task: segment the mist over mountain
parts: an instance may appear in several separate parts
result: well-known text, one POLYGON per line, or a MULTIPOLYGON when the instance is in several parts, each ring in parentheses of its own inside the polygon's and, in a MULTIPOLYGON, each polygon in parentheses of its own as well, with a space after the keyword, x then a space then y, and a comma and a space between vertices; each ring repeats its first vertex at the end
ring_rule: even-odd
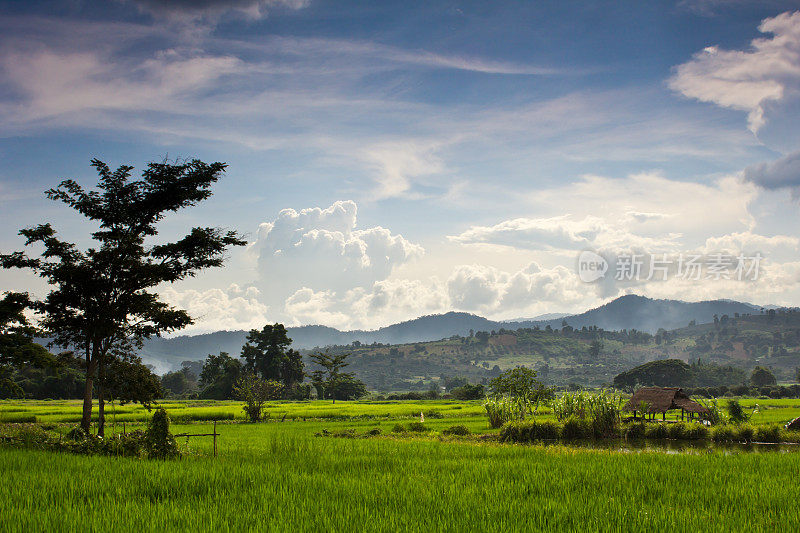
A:
MULTIPOLYGON (((343 331, 325 326, 315 325, 286 328, 295 348, 302 349, 348 344, 357 341, 365 344, 378 343, 397 344, 437 340, 455 335, 467 336, 471 331, 489 331, 502 329, 561 327, 563 322, 575 328, 596 326, 608 330, 634 329, 654 333, 660 328, 673 329, 685 326, 691 321, 698 323, 712 322, 715 314, 719 316, 760 312, 761 307, 750 304, 728 300, 719 300, 699 302, 686 302, 675 300, 658 300, 636 295, 626 295, 584 313, 550 318, 527 320, 493 321, 470 313, 458 312, 424 316, 370 331, 361 330, 343 331)), ((238 356, 248 332, 241 331, 220 331, 207 334, 169 338, 157 338, 147 341, 140 354, 145 362, 153 365, 161 372, 177 367, 181 361, 203 359, 209 354, 223 351, 238 356)))

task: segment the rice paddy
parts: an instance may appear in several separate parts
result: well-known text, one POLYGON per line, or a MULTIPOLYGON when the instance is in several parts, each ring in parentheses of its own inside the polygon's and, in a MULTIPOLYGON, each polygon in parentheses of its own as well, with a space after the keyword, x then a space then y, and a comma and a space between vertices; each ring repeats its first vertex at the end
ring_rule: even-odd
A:
MULTIPOLYGON (((785 531, 800 520, 798 475, 800 471, 800 453, 728 454, 713 449, 673 454, 647 449, 634 453, 560 446, 505 445, 476 438, 441 437, 442 429, 460 423, 475 433, 490 433, 480 402, 429 401, 421 402, 343 402, 271 403, 269 422, 244 424, 241 405, 235 402, 165 402, 175 433, 204 433, 212 427, 209 421, 187 423, 208 416, 223 415, 218 457, 211 456, 211 438, 179 439, 184 458, 166 462, 119 458, 89 457, 0 447, 0 510, 5 531, 119 530, 276 531, 298 530, 369 531, 532 531, 624 531, 628 530, 785 531), (420 410, 431 433, 399 438, 391 432, 394 424, 418 421, 420 410), (355 429, 358 434, 378 428, 382 434, 368 439, 316 438, 317 432, 355 429)), ((69 428, 79 413, 80 402, 16 402, 0 402, 0 417, 31 416, 60 430, 69 428)), ((800 414, 800 401, 756 400, 762 407, 756 416, 788 420, 800 414)), ((139 406, 117 406, 117 431, 121 419, 134 428, 149 416, 139 406)))

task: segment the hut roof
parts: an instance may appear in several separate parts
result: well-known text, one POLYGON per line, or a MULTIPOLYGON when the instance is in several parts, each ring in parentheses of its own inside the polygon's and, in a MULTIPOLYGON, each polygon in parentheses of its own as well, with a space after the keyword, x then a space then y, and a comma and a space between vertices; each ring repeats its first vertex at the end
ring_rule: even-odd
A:
POLYGON ((666 388, 658 387, 644 387, 637 390, 623 409, 627 411, 639 410, 639 406, 642 401, 648 403, 648 413, 662 413, 672 409, 684 409, 685 411, 697 413, 708 413, 707 408, 692 400, 685 394, 681 388, 671 387, 666 388))

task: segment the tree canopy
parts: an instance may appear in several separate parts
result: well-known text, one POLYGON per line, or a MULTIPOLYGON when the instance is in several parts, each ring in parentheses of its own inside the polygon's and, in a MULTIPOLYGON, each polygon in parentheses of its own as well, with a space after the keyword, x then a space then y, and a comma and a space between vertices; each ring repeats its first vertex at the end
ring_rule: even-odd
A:
POLYGON ((262 330, 251 330, 247 336, 247 342, 242 348, 242 357, 245 361, 245 370, 258 374, 262 379, 279 381, 283 383, 287 390, 291 389, 297 384, 302 382, 305 376, 302 357, 297 351, 290 348, 292 340, 288 337, 286 329, 283 324, 277 323, 273 325, 265 325, 262 330))
POLYGON ((49 222, 21 230, 26 246, 40 245, 45 249, 37 258, 21 252, 0 255, 0 267, 31 269, 50 284, 51 290, 45 299, 33 306, 44 315, 40 325, 53 337, 53 345, 82 350, 86 363, 86 378, 81 426, 88 432, 91 416, 94 381, 99 377, 100 418, 98 432, 102 436, 105 373, 110 360, 130 354, 147 338, 183 328, 193 322, 188 313, 162 302, 153 290, 160 284, 180 281, 206 268, 222 266, 227 248, 246 244, 235 232, 209 227, 194 227, 182 238, 172 242, 153 243, 147 242, 158 235, 158 223, 169 213, 193 206, 211 196, 211 186, 220 179, 226 167, 223 163, 206 163, 199 161, 149 163, 140 180, 130 180, 132 166, 120 166, 114 172, 102 161, 95 159, 90 164, 98 171, 99 179, 95 190, 86 190, 74 180, 66 180, 45 193, 48 198, 65 204, 99 226, 91 235, 94 245, 84 250, 60 238, 49 222))
POLYGON ((756 366, 752 372, 750 380, 752 385, 756 387, 763 387, 777 384, 776 378, 770 370, 761 366, 756 366))

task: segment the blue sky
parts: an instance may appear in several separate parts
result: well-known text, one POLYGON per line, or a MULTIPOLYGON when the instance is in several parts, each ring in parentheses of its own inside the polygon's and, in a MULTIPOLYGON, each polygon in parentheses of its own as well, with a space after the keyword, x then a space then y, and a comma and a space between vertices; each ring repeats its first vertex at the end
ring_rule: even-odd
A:
MULTIPOLYGON (((291 324, 321 323, 343 328, 371 328, 424 314, 461 310, 496 318, 579 311, 627 292, 689 300, 732 298, 763 304, 800 305, 800 237, 797 198, 800 187, 800 129, 797 125, 800 82, 800 2, 703 1, 602 3, 584 2, 340 2, 292 0, 175 1, 141 0, 4 3, 0 12, 0 250, 19 249, 18 228, 49 220, 68 238, 81 242, 88 226, 65 209, 44 199, 42 192, 67 176, 93 184, 89 160, 96 156, 113 166, 180 157, 226 161, 230 169, 210 202, 165 221, 161 234, 173 237, 193 225, 229 226, 246 234, 251 245, 232 254, 226 267, 160 291, 165 300, 188 309, 198 321, 190 331, 255 327, 276 319, 291 324), (582 283, 575 270, 582 250, 595 250, 612 262, 627 254, 762 254, 765 259, 758 280, 683 280, 582 283)), ((0 288, 43 293, 47 288, 25 273, 0 272, 0 288)))

